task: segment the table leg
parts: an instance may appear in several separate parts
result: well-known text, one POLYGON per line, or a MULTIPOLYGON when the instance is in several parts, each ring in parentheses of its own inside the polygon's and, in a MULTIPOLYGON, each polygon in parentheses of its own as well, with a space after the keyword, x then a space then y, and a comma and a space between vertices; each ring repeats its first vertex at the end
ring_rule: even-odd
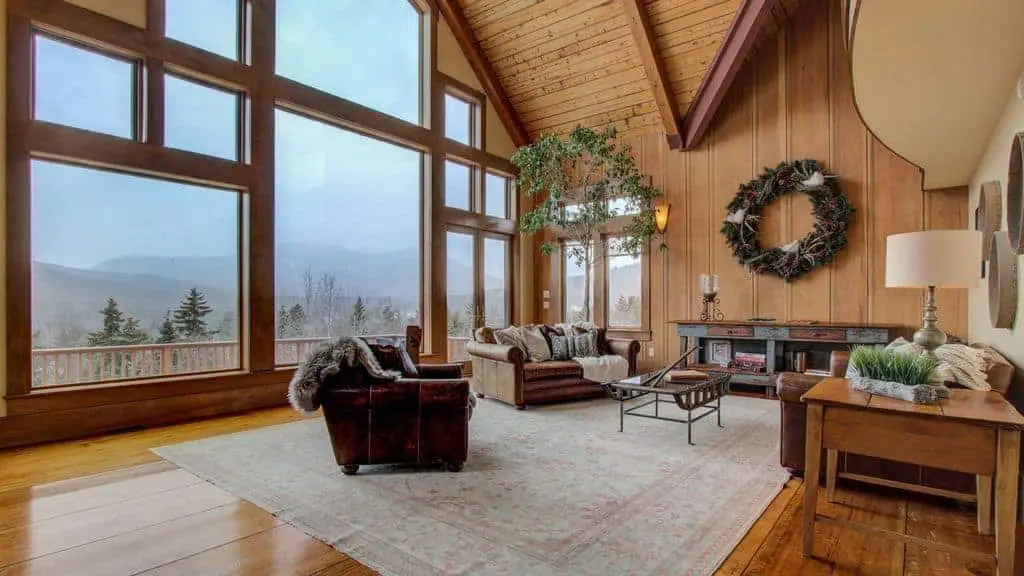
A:
POLYGON ((655 408, 654 410, 656 419, 659 415, 659 411, 660 397, 656 392, 655 395, 655 400, 654 404, 655 408))
POLYGON ((692 425, 693 421, 692 416, 692 411, 687 409, 687 417, 688 439, 688 445, 695 445, 692 441, 692 425))
POLYGON ((624 406, 625 402, 624 400, 620 402, 620 427, 619 432, 623 432, 624 414, 624 406))
POLYGON ((828 449, 826 452, 827 459, 826 466, 826 486, 827 502, 834 502, 834 496, 837 472, 838 458, 838 450, 832 449, 828 449))
POLYGON ((1015 533, 1016 521, 1018 513, 1017 502, 1021 434, 1019 430, 1000 429, 999 433, 995 485, 995 533, 998 576, 1010 576, 1014 575, 1015 533))
POLYGON ((819 404, 811 404, 807 405, 807 419, 805 447, 805 472, 803 518, 803 542, 802 555, 807 558, 812 555, 813 546, 814 526, 817 502, 817 493, 820 475, 820 466, 822 442, 823 406, 819 404))
POLYGON ((978 533, 984 535, 992 535, 992 518, 993 476, 976 475, 977 513, 978 533))
POLYGON ((717 399, 717 415, 718 427, 723 428, 722 422, 721 409, 721 395, 719 395, 717 399))

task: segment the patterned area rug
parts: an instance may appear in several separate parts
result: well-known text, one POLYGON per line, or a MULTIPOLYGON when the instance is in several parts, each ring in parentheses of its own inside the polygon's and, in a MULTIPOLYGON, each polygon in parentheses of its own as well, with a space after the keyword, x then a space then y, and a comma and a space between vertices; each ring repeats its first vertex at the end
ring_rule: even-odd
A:
MULTIPOLYGON (((258 506, 386 575, 483 574, 561 575, 566 574, 712 574, 780 490, 788 476, 778 465, 779 409, 777 402, 729 395, 723 402, 723 428, 718 428, 712 415, 694 426, 695 446, 687 446, 685 424, 627 417, 623 434, 618 432, 618 404, 608 399, 518 411, 492 400, 480 401, 471 423, 470 456, 461 474, 412 467, 364 466, 356 477, 344 477, 334 462, 323 420, 318 418, 156 449, 160 456, 258 506)), ((662 415, 676 408, 661 405, 662 415)))

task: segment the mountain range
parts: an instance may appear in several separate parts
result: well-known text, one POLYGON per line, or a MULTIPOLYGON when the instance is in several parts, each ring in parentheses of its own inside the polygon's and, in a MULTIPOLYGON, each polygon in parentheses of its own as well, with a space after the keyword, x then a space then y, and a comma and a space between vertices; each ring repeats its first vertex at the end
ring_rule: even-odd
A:
MULTIPOLYGON (((214 311, 209 321, 210 326, 217 326, 225 313, 232 313, 237 319, 238 265, 235 256, 213 257, 166 257, 146 255, 132 255, 106 260, 90 268, 76 268, 41 262, 32 262, 32 314, 34 330, 55 329, 56 324, 72 322, 90 331, 100 327, 102 316, 98 313, 108 298, 115 298, 124 314, 138 318, 143 329, 155 333, 166 311, 177 307, 187 290, 195 286, 203 292, 214 311)), ((367 298, 390 297, 396 306, 414 306, 419 303, 420 283, 418 272, 420 264, 419 251, 415 249, 379 253, 359 252, 336 247, 311 244, 283 243, 277 247, 276 292, 279 298, 292 301, 304 294, 304 277, 307 270, 312 273, 314 284, 325 274, 334 275, 341 298, 367 298)), ((471 267, 452 261, 452 273, 461 278, 471 278, 471 267)))

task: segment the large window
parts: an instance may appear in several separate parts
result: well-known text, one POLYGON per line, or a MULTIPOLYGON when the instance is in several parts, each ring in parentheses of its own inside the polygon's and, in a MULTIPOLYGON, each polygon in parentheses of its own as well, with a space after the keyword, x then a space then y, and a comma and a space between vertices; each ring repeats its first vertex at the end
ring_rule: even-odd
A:
POLYGON ((509 283, 510 240, 498 237, 484 237, 484 324, 494 328, 505 328, 512 322, 508 315, 510 306, 509 283))
POLYGON ((131 139, 134 135, 133 110, 133 90, 137 66, 132 62, 98 52, 82 46, 36 34, 34 38, 35 57, 34 82, 34 118, 41 120, 131 139))
POLYGON ((165 80, 165 93, 166 127, 165 142, 167 146, 234 160, 238 159, 239 96, 235 94, 168 74, 165 80))
POLYGON ((166 33, 168 37, 234 60, 238 60, 239 48, 239 0, 166 0, 166 33))
POLYGON ((420 324, 420 237, 421 153, 279 110, 276 115, 275 255, 277 333, 279 340, 292 342, 292 346, 278 346, 278 362, 294 363, 303 341, 353 334, 401 333, 407 324, 420 324))
MULTIPOLYGON (((318 341, 343 335, 401 333, 411 324, 423 327, 422 353, 443 357, 448 337, 448 306, 464 319, 457 337, 464 339, 476 326, 511 322, 515 206, 508 180, 514 167, 482 149, 486 96, 440 73, 424 74, 438 9, 426 0, 275 0, 271 11, 250 0, 148 0, 149 26, 140 28, 71 3, 16 2, 8 24, 7 189, 7 263, 8 395, 27 406, 38 401, 31 388, 160 379, 160 386, 125 386, 125 402, 275 384, 288 377, 275 369, 297 363, 318 341)), ((94 398, 92 388, 76 391, 75 398, 94 398)))
POLYGON ((584 253, 584 245, 567 243, 562 246, 563 288, 563 317, 566 322, 593 321, 594 285, 595 283, 593 261, 591 260, 589 280, 587 277, 585 259, 581 259, 576 255, 584 253))
POLYGON ((445 206, 469 211, 471 204, 473 172, 471 167, 460 162, 446 159, 445 166, 445 206))
POLYGON ((277 0, 276 45, 276 72, 280 75, 331 94, 345 98, 409 122, 420 124, 421 18, 414 6, 407 0, 277 0))
POLYGON ((238 339, 239 314, 238 193, 43 161, 34 161, 31 166, 31 312, 34 355, 33 386, 40 386, 138 378, 239 368, 238 339))
POLYGON ((642 283, 643 275, 641 255, 624 251, 613 238, 608 244, 605 271, 607 289, 606 308, 607 325, 611 328, 642 328, 642 283))

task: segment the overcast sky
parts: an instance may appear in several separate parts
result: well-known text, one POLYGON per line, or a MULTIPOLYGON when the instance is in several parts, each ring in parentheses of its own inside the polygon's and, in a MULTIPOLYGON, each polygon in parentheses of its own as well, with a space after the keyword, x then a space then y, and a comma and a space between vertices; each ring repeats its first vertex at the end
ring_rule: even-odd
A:
MULTIPOLYGON (((32 244, 34 260, 85 268, 115 257, 133 255, 184 256, 220 256, 235 253, 237 196, 226 192, 213 193, 189 186, 35 161, 32 168, 32 244)), ((419 245, 420 154, 279 111, 276 116, 277 176, 277 242, 315 243, 373 252, 413 249, 419 245)), ((277 73, 412 122, 419 122, 419 18, 407 0, 277 0, 277 73)), ((37 41, 36 118, 130 138, 131 65, 42 38, 37 41)), ((230 95, 171 77, 167 78, 167 145, 218 156, 234 157, 236 102, 230 95)), ((168 0, 167 35, 232 58, 237 37, 230 32, 235 12, 233 0, 168 0)))

